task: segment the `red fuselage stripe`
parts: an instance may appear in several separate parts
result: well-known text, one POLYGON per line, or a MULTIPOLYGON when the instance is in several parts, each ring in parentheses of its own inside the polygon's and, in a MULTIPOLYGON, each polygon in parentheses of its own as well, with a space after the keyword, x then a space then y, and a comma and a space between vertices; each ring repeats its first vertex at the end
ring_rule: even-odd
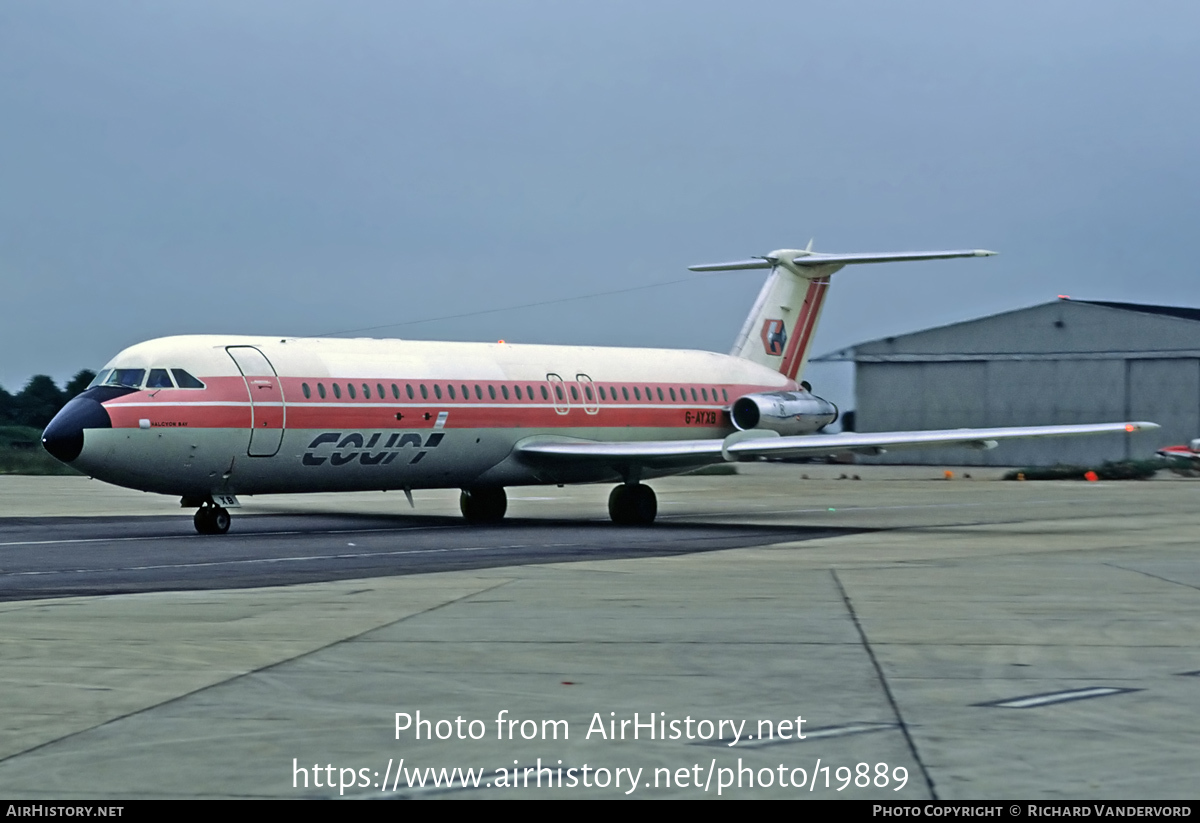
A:
POLYGON ((450 400, 447 380, 346 380, 282 378, 282 409, 275 378, 267 378, 273 386, 256 394, 252 407, 242 377, 206 377, 206 389, 170 389, 141 391, 105 402, 114 428, 138 428, 146 420, 151 428, 249 428, 253 424, 255 428, 280 429, 354 428, 395 429, 433 428, 440 413, 447 412, 444 428, 701 428, 713 426, 712 417, 696 413, 717 411, 717 426, 729 425, 725 411, 736 398, 755 391, 776 391, 779 387, 717 384, 681 384, 636 383, 640 399, 634 399, 633 383, 600 383, 592 385, 593 399, 586 400, 585 387, 577 383, 559 384, 569 401, 542 400, 540 394, 541 381, 454 381, 456 397, 450 400), (476 399, 474 389, 478 382, 485 399, 476 399), (318 398, 317 384, 326 388, 326 398, 318 398), (470 386, 471 396, 464 400, 461 386, 470 386), (394 383, 402 398, 398 401, 390 393, 394 383), (408 399, 406 385, 413 385, 415 399, 408 399), (333 397, 332 384, 338 384, 342 397, 333 397), (528 399, 529 387, 537 386, 535 399, 528 399), (356 398, 349 398, 349 384, 356 386, 356 398), (370 399, 361 391, 364 381, 370 388, 370 399), (441 399, 434 397, 434 384, 444 393, 441 399), (515 386, 522 388, 522 400, 515 399, 515 386), (603 384, 607 398, 600 400, 598 390, 603 384), (428 398, 419 397, 422 384, 427 388, 428 398), (305 382, 309 388, 309 399, 302 394, 305 382), (504 399, 501 387, 509 389, 509 399, 504 399), (378 398, 380 384, 388 396, 378 398), (489 387, 496 390, 496 400, 490 397, 489 387), (630 400, 625 401, 623 388, 629 390, 630 400), (577 398, 570 397, 570 388, 576 388, 577 398), (620 400, 608 399, 620 391, 620 400), (697 400, 690 399, 694 388, 697 400))

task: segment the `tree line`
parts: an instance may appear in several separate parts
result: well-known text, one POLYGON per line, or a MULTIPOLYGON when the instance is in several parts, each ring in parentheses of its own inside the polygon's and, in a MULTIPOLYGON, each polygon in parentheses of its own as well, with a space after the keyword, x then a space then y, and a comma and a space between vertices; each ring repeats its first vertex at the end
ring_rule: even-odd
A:
POLYGON ((14 395, 0 387, 0 425, 19 425, 43 429, 59 410, 72 398, 83 391, 96 376, 94 372, 85 369, 78 372, 61 390, 50 376, 44 375, 34 375, 22 390, 14 395))

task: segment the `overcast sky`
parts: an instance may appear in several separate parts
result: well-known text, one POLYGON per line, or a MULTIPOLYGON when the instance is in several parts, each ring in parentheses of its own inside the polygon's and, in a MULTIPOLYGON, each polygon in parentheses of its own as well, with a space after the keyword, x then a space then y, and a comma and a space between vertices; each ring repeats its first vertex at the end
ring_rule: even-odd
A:
POLYGON ((658 288, 497 313, 374 329, 371 336, 728 349, 761 284, 761 271, 692 276, 686 265, 740 258, 815 240, 819 252, 976 248, 997 249, 998 258, 850 268, 835 276, 815 352, 1041 302, 1063 293, 1083 298, 1200 306, 1194 247, 1200 206, 1200 6, 1194 2, 853 2, 424 2, 7 2, 0 3, 0 385, 14 392, 35 372, 64 379, 143 339, 181 333, 326 334, 669 282, 658 288))

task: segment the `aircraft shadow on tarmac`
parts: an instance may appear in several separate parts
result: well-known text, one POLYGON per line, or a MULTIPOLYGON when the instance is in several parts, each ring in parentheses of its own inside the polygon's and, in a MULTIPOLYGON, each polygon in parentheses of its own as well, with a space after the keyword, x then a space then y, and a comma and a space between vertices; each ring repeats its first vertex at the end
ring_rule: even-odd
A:
POLYGON ((555 519, 511 518, 493 526, 467 525, 461 518, 446 516, 351 514, 273 514, 240 516, 228 535, 196 535, 189 516, 109 517, 0 518, 0 601, 157 591, 244 588, 523 565, 615 559, 660 557, 792 542, 859 533, 865 530, 772 525, 663 521, 649 527, 615 526, 608 522, 555 519))

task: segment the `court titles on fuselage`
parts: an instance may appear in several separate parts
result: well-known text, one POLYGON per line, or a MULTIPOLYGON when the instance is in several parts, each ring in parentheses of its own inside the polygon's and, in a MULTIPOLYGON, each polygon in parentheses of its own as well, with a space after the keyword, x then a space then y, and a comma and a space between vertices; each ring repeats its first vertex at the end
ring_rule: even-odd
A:
POLYGON ((497 522, 506 515, 506 486, 616 482, 607 502, 610 518, 618 524, 649 524, 657 517, 657 497, 645 481, 718 463, 953 446, 988 450, 1003 440, 1136 431, 1158 427, 1148 422, 829 434, 821 432, 839 416, 837 408, 800 381, 833 274, 846 265, 989 256, 994 252, 967 250, 873 254, 825 254, 812 251, 787 248, 746 260, 690 267, 693 271, 768 270, 767 278, 728 355, 689 350, 396 340, 212 335, 169 336, 131 346, 110 359, 87 390, 68 402, 43 432, 43 445, 53 456, 92 477, 124 487, 179 496, 184 507, 197 508, 193 522, 200 534, 226 533, 241 495, 307 492, 403 490, 442 488, 459 488, 461 513, 470 522, 497 522))

